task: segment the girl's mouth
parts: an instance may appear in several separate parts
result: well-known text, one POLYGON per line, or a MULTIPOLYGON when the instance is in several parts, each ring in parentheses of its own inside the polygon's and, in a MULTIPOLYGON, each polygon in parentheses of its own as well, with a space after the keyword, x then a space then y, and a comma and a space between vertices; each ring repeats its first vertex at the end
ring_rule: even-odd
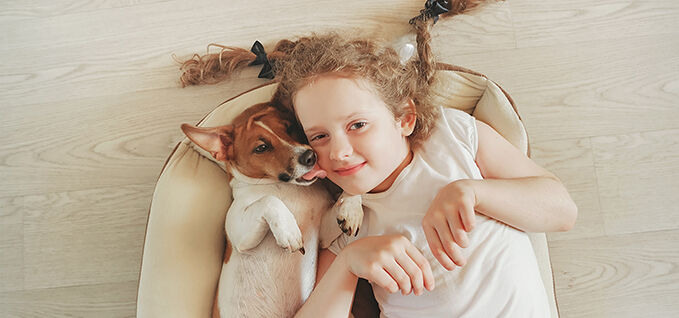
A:
POLYGON ((361 163, 343 168, 337 169, 335 171, 338 175, 343 176, 347 176, 352 175, 356 173, 364 166, 365 166, 366 162, 361 163))

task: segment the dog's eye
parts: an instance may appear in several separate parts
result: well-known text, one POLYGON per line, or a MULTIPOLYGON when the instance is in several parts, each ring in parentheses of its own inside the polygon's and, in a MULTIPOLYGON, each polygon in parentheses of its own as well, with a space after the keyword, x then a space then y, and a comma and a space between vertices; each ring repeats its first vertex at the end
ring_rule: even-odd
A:
POLYGON ((258 146, 252 151, 255 153, 262 153, 271 150, 272 147, 267 144, 262 144, 258 146))

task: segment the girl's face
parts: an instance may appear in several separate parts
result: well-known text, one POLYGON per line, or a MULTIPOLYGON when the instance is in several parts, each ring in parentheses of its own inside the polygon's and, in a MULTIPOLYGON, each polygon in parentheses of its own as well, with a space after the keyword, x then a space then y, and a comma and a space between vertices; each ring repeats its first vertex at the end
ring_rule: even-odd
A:
POLYGON ((411 161, 410 149, 407 137, 412 131, 411 124, 401 120, 396 120, 380 97, 370 90, 369 82, 362 79, 347 78, 329 75, 320 77, 297 92, 293 100, 295 111, 312 148, 316 151, 320 168, 326 171, 328 178, 349 194, 362 194, 368 192, 380 192, 389 188, 400 172, 411 161))

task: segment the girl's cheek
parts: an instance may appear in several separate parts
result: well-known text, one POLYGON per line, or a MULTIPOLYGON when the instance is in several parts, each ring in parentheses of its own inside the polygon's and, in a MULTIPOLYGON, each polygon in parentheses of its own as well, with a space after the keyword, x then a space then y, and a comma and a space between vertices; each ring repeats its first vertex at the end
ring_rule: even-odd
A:
POLYGON ((316 152, 317 158, 317 162, 320 168, 327 171, 330 169, 329 164, 330 161, 328 152, 322 147, 317 147, 312 149, 316 152))

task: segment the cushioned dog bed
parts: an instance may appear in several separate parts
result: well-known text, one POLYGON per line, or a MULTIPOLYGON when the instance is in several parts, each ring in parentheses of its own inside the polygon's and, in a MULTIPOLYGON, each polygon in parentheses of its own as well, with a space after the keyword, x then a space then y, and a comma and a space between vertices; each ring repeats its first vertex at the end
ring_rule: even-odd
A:
MULTIPOLYGON (((185 139, 175 149, 167 160, 156 186, 149 214, 144 246, 137 301, 137 317, 210 317, 223 259, 225 246, 224 227, 225 214, 231 202, 231 192, 227 181, 226 172, 196 149, 185 139)), ((523 125, 511 98, 498 85, 481 74, 456 66, 441 64, 435 76, 433 92, 435 99, 434 104, 461 109, 490 125, 519 149, 528 154, 528 139, 523 125)), ((249 106, 270 100, 277 84, 272 82, 252 89, 226 101, 206 116, 198 125, 208 127, 228 124, 237 115, 249 106)), ((539 233, 530 235, 540 268, 543 282, 551 303, 553 317, 558 317, 554 295, 552 273, 545 234, 539 233)))

